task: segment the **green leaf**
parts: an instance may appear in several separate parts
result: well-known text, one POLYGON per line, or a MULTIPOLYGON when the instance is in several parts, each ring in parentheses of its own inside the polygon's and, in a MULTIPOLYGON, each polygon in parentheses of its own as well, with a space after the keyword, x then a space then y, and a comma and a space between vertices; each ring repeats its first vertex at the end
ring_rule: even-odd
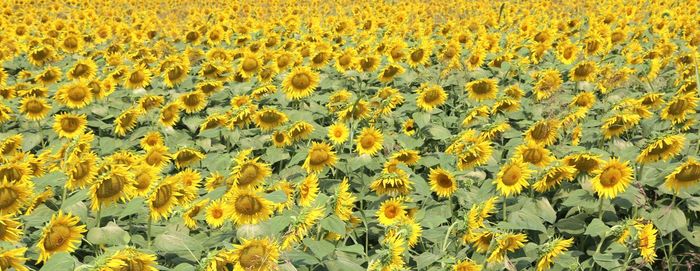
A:
POLYGON ((603 237, 610 228, 601 220, 595 217, 587 227, 585 233, 587 235, 597 237, 603 237))
POLYGON ((333 260, 325 262, 325 265, 329 271, 363 271, 367 269, 363 267, 350 259, 344 258, 338 258, 337 260, 333 260))
POLYGON ((303 240, 304 245, 306 245, 313 253, 317 258, 322 259, 326 256, 333 252, 335 248, 333 244, 325 240, 320 240, 320 241, 307 238, 303 240))
POLYGON ((100 245, 124 245, 128 244, 131 238, 129 234, 113 222, 109 222, 106 226, 99 228, 91 228, 88 232, 86 237, 89 242, 93 244, 100 245))
POLYGON ((542 232, 546 232, 546 228, 543 224, 544 221, 532 212, 525 209, 511 213, 508 217, 507 222, 498 223, 506 229, 519 230, 534 230, 542 232))
POLYGON ((320 224, 322 228, 335 233, 340 234, 344 234, 346 229, 346 227, 345 223, 336 216, 335 215, 331 215, 321 220, 320 224))
POLYGON ((609 254, 604 254, 598 253, 593 255, 593 258, 596 263, 602 267, 607 270, 619 269, 620 265, 617 259, 613 258, 613 255, 609 254))
POLYGON ((555 225, 560 231, 571 234, 580 234, 584 233, 585 218, 589 216, 585 214, 578 214, 576 215, 559 220, 555 225))
POLYGON ((554 223, 556 220, 556 212, 551 205, 548 199, 546 198, 540 198, 540 199, 536 201, 537 211, 538 216, 550 223, 554 223))
POLYGON ((660 207, 651 212, 652 220, 655 225, 660 231, 661 235, 665 235, 678 229, 686 227, 687 223, 685 215, 679 208, 675 207, 671 208, 667 207, 660 207))
POLYGON ((72 257, 69 253, 62 252, 52 255, 48 260, 42 267, 39 271, 45 271, 66 270, 73 270, 77 265, 77 260, 72 257))
POLYGON ((355 254, 360 255, 364 255, 364 248, 363 246, 358 244, 354 244, 354 245, 347 246, 343 246, 336 249, 339 251, 341 251, 355 254))
POLYGON ((277 204, 285 202, 287 200, 287 196, 286 195, 283 191, 279 190, 275 190, 275 191, 269 193, 265 195, 265 198, 277 204))
POLYGON ((447 129, 441 126, 432 126, 429 130, 430 134, 431 134, 433 139, 438 140, 444 140, 448 139, 452 137, 452 133, 447 129))
POLYGON ((427 267, 437 262, 440 258, 440 256, 433 254, 429 252, 425 252, 415 257, 414 258, 417 264, 417 269, 422 270, 426 267, 427 267))

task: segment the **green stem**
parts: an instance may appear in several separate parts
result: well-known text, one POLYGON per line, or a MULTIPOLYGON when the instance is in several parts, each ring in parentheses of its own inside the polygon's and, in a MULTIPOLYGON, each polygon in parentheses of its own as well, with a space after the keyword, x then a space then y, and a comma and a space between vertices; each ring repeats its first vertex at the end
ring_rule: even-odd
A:
POLYGON ((152 222, 152 218, 149 213, 147 227, 146 238, 147 244, 147 248, 150 249, 151 247, 151 236, 152 222))
POLYGON ((96 216, 95 227, 98 228, 100 227, 101 217, 101 208, 99 208, 96 213, 96 216))
POLYGON ((507 221, 507 197, 504 197, 502 209, 503 215, 503 220, 504 222, 507 221))
POLYGON ((602 222, 603 215, 604 211, 603 213, 604 198, 601 197, 599 201, 598 212, 598 217, 602 222))
POLYGON ((621 270, 626 271, 628 267, 631 260, 632 256, 633 253, 629 252, 627 253, 628 255, 623 266, 621 270))
POLYGON ((601 239, 596 248, 595 253, 596 254, 600 253, 600 251, 607 237, 607 231, 601 239))

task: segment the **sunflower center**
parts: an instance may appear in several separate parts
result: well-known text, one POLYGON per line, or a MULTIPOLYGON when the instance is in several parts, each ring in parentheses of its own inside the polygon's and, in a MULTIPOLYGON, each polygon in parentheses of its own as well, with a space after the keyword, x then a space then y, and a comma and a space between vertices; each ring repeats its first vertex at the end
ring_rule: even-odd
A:
POLYGON ((316 64, 322 64, 325 60, 325 54, 323 53, 318 53, 320 54, 316 54, 312 59, 312 61, 316 64))
POLYGON ((384 70, 383 75, 386 78, 390 78, 394 76, 398 73, 399 69, 398 68, 393 66, 390 66, 384 70))
POLYGON ((505 170, 502 179, 502 183, 507 186, 512 186, 516 184, 520 179, 522 176, 522 172, 521 168, 515 165, 508 165, 508 166, 505 170))
POLYGON ((343 131, 340 129, 336 129, 333 134, 336 138, 339 138, 343 136, 343 131))
POLYGON ((598 164, 595 160, 586 158, 580 158, 575 161, 573 166, 578 170, 582 172, 588 172, 595 168, 598 164))
POLYGON ((277 142, 283 142, 285 141, 285 137, 284 134, 280 133, 276 133, 278 134, 275 134, 274 139, 277 142))
POLYGON ((265 123, 275 123, 279 121, 280 119, 280 115, 274 112, 263 112, 263 113, 260 118, 261 121, 265 123))
POLYGON ((322 150, 313 150, 310 154, 310 163, 313 165, 319 165, 323 164, 328 160, 330 156, 329 155, 326 151, 322 150))
POLYGON ((290 60, 289 56, 285 55, 281 55, 281 56, 277 58, 277 66, 280 68, 285 67, 289 64, 290 60))
POLYGON ((242 185, 246 185, 251 183, 257 179, 258 175, 258 167, 255 165, 251 164, 247 164, 242 167, 239 179, 239 184, 242 185))
POLYGON ((79 129, 80 124, 79 120, 77 118, 67 117, 69 118, 65 118, 61 119, 60 123, 61 125, 61 129, 65 132, 70 133, 74 132, 79 129))
POLYGON ((87 161, 82 161, 78 164, 75 167, 73 172, 72 173, 72 177, 77 180, 81 180, 87 176, 89 172, 91 166, 89 161, 85 160, 87 161))
POLYGON ((0 188, 0 209, 4 209, 13 205, 18 199, 19 198, 19 194, 14 189, 6 188, 0 188))
POLYGON ((360 60, 360 64, 364 71, 371 69, 374 65, 374 61, 371 59, 367 58, 360 60))
POLYGON ((453 186, 453 182, 451 178, 448 175, 444 174, 438 174, 436 179, 439 186, 443 188, 450 188, 453 186))
POLYGON ((574 52, 573 47, 569 47, 565 48, 563 55, 565 59, 570 59, 573 55, 574 52))
POLYGON ((133 72, 129 77, 129 82, 134 84, 138 84, 143 82, 145 79, 145 74, 141 71, 135 71, 137 72, 133 72))
POLYGON ((696 164, 692 164, 682 168, 680 172, 676 175, 676 179, 682 182, 689 182, 696 181, 700 179, 700 165, 696 164))
POLYGON ((492 90, 491 85, 484 81, 482 81, 475 83, 472 87, 472 91, 478 94, 487 94, 491 92, 492 92, 492 90))
POLYGON ((178 153, 177 160, 181 163, 186 163, 186 162, 194 160, 196 157, 196 155, 194 153, 187 151, 183 152, 182 151, 179 155, 178 153))
POLYGON ((93 94, 99 94, 102 88, 98 81, 91 81, 88 85, 88 87, 93 94))
POLYGON ((543 158, 543 154, 537 149, 528 149, 524 151, 523 156, 524 160, 527 162, 535 164, 539 163, 542 159, 543 158))
POLYGON ((392 205, 390 205, 386 207, 384 211, 384 214, 387 218, 392 219, 398 216, 399 212, 399 210, 396 206, 392 205))
POLYGON ((78 44, 78 39, 75 37, 69 37, 65 39, 63 43, 66 48, 73 49, 77 48, 78 44))
POLYGON ((403 57, 404 55, 403 50, 402 52, 401 48, 396 47, 391 50, 391 57, 394 59, 399 59, 403 57))
POLYGON ((423 50, 422 48, 417 50, 413 52, 412 52, 410 56, 413 61, 417 62, 422 60, 425 54, 424 48, 423 50))
POLYGON ((164 185, 159 188, 156 194, 156 196, 153 202, 152 201, 152 206, 155 208, 159 208, 166 205, 169 201, 172 196, 172 189, 170 185, 164 185))
POLYGON ((344 55, 342 55, 339 59, 339 64, 342 66, 346 66, 350 64, 352 59, 352 57, 350 55, 346 54, 344 55))
POLYGON ((621 170, 616 168, 608 168, 603 171, 600 177, 600 184, 606 187, 612 187, 618 183, 622 177, 622 173, 623 174, 621 170))
POLYGON ((151 178, 148 173, 147 175, 145 172, 142 172, 135 177, 136 182, 134 185, 137 189, 142 190, 147 189, 151 182, 151 178))
POLYGON ((256 270, 263 266, 265 262, 266 258, 266 251, 265 247, 259 244, 252 244, 243 249, 240 253, 239 262, 245 270, 256 270))
POLYGON ((195 94, 189 94, 191 95, 187 95, 184 100, 185 105, 189 107, 196 107, 200 102, 199 96, 195 94))
POLYGON ((163 159, 163 157, 161 153, 157 151, 151 151, 146 158, 146 163, 151 166, 159 165, 163 159))
POLYGON ((243 64, 242 67, 244 71, 249 72, 253 71, 258 68, 258 61, 252 58, 246 58, 243 60, 243 64))
POLYGON ((41 61, 47 58, 49 54, 49 53, 48 49, 44 48, 43 49, 36 51, 32 54, 33 59, 40 61, 41 61))
POLYGON ((686 100, 680 99, 681 100, 677 100, 670 104, 669 107, 668 112, 672 114, 673 115, 681 115, 686 109, 686 100))
POLYGON ((237 212, 247 215, 253 215, 257 213, 262 209, 262 205, 260 203, 255 197, 248 195, 242 195, 236 200, 235 204, 235 208, 237 212))
POLYGON ((546 138, 550 130, 550 128, 548 124, 544 123, 538 123, 534 128, 531 134, 534 139, 538 140, 542 140, 546 138))
POLYGON ((125 180, 119 176, 112 176, 111 178, 105 179, 97 189, 96 195, 98 199, 106 199, 114 196, 120 193, 124 185, 125 180))
POLYGON ((574 73, 577 77, 586 77, 590 75, 593 71, 593 66, 589 64, 586 64, 575 68, 574 73))
POLYGON ((302 74, 297 74, 293 76, 292 81, 292 86, 297 89, 305 89, 310 86, 311 82, 311 80, 310 76, 304 73, 300 73, 302 74))
POLYGON ((41 80, 45 82, 50 82, 57 78, 57 74, 49 70, 41 75, 41 80))
POLYGON ((368 149, 374 146, 376 139, 373 135, 369 134, 362 137, 361 141, 361 145, 364 149, 368 149))
POLYGON ((26 105, 26 106, 28 113, 37 114, 37 113, 41 113, 44 109, 45 108, 43 104, 40 102, 36 100, 29 100, 26 105))
POLYGON ((132 260, 128 262, 127 269, 123 271, 143 271, 147 270, 146 264, 139 260, 132 260))
POLYGON ((671 145, 669 144, 665 144, 663 141, 659 143, 661 144, 656 145, 650 149, 649 154, 654 155, 659 155, 667 152, 671 150, 671 145))
POLYGON ((75 86, 77 87, 73 87, 68 90, 68 97, 70 100, 80 102, 84 100, 87 95, 87 90, 84 88, 80 86, 75 86))
POLYGON ((76 77, 80 77, 87 73, 89 71, 89 67, 87 65, 80 63, 82 64, 77 64, 72 71, 72 75, 76 77))
POLYGON ((428 89, 423 97, 423 100, 424 102, 429 104, 439 99, 440 98, 439 91, 438 91, 434 89, 430 89, 429 91, 428 89))
POLYGON ((184 73, 184 70, 179 66, 175 66, 168 70, 168 78, 171 80, 176 80, 180 78, 184 73))
POLYGON ((48 232, 44 241, 44 247, 48 252, 54 251, 60 248, 70 239, 71 234, 71 230, 69 226, 63 225, 54 225, 48 232))

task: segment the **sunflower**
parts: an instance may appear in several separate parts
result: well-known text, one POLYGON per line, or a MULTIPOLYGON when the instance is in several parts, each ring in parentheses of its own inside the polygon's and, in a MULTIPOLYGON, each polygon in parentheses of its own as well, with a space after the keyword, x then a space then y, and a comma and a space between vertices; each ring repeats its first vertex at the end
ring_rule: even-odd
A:
POLYGON ((579 63, 571 69, 569 73, 569 77, 574 81, 584 81, 593 82, 596 76, 597 66, 594 62, 590 61, 585 61, 579 63))
POLYGON ((564 64, 568 65, 573 63, 577 58, 580 52, 580 48, 575 44, 567 40, 557 45, 557 59, 564 64))
POLYGON ((343 123, 341 122, 336 122, 329 126, 328 129, 328 133, 327 135, 331 142, 332 142, 337 145, 341 145, 347 141, 349 137, 349 130, 347 126, 343 123))
POLYGON ((205 210, 205 220, 208 225, 214 228, 218 228, 222 226, 225 222, 227 218, 231 217, 233 207, 230 206, 221 199, 213 201, 209 203, 205 210))
POLYGON ((469 95, 469 97, 477 101, 481 101, 496 98, 498 91, 498 84, 496 79, 481 79, 469 82, 465 86, 466 91, 469 95))
POLYGON ((160 132, 156 131, 151 131, 147 133, 146 133, 139 142, 139 144, 143 150, 148 150, 153 147, 160 145, 164 145, 164 141, 163 136, 160 132))
POLYGON ((464 259, 466 260, 461 260, 456 263, 451 270, 456 271, 480 271, 482 270, 482 266, 477 264, 473 260, 469 259, 464 259))
POLYGON ((264 238, 262 239, 257 239, 243 240, 240 245, 235 245, 231 254, 231 262, 235 263, 234 270, 273 270, 277 269, 277 263, 280 253, 280 245, 268 238, 264 238))
POLYGON ((517 147, 515 151, 515 156, 521 160, 528 163, 538 167, 543 167, 549 164, 553 159, 551 152, 542 145, 532 142, 528 142, 517 147))
POLYGON ((84 233, 86 232, 86 225, 77 225, 80 221, 78 217, 71 214, 64 214, 60 209, 57 214, 53 214, 50 221, 43 229, 39 241, 36 243, 40 253, 37 263, 46 262, 53 254, 61 252, 67 252, 69 253, 75 251, 80 243, 84 233))
POLYGON ((148 111, 152 109, 158 108, 162 106, 165 100, 165 98, 161 95, 146 95, 142 97, 141 97, 138 102, 140 108, 144 111, 148 111))
POLYGON ((632 181, 632 169, 629 165, 629 161, 621 162, 616 158, 613 158, 605 162, 599 168, 592 172, 595 176, 591 181, 594 191, 601 197, 612 199, 616 197, 619 193, 623 192, 632 181))
MULTIPOLYGON (((20 239, 22 234, 22 228, 21 230, 22 223, 15 218, 9 214, 0 215, 0 241, 7 242, 13 244, 17 243, 20 239)), ((0 267, 2 267, 1 263, 0 267)))
POLYGON ((134 196, 147 196, 149 192, 153 185, 158 182, 159 176, 159 171, 157 168, 150 166, 146 164, 142 164, 132 168, 132 172, 134 177, 134 181, 132 185, 134 189, 133 192, 134 196))
POLYGON ((171 157, 168 153, 168 148, 161 144, 160 144, 149 147, 147 150, 143 158, 143 162, 148 165, 155 168, 160 169, 167 165, 171 158, 171 157))
POLYGON ((291 144, 290 138, 289 137, 285 132, 275 131, 271 136, 272 141, 274 146, 280 148, 286 147, 287 146, 291 144))
POLYGON ((137 126, 138 117, 145 112, 139 107, 131 107, 120 114, 114 121, 114 133, 118 136, 125 136, 129 132, 133 130, 137 126))
POLYGON ((55 116, 55 120, 53 126, 53 130, 61 137, 71 138, 75 138, 83 134, 86 128, 87 124, 87 120, 85 114, 79 114, 63 113, 55 116))
POLYGON ((408 119, 402 123, 402 130, 405 135, 410 136, 414 135, 416 131, 415 122, 413 119, 408 119))
POLYGON ((49 66, 41 73, 36 76, 35 79, 37 81, 43 85, 46 86, 53 84, 61 80, 61 70, 55 67, 49 66))
POLYGON ((182 216, 185 226, 186 226, 190 229, 196 229, 197 225, 197 221, 194 219, 200 214, 204 212, 201 212, 205 209, 204 207, 209 203, 209 199, 203 199, 194 204, 193 204, 189 207, 183 212, 182 216))
POLYGON ((353 214, 352 210, 354 206, 357 199, 350 190, 350 185, 346 176, 337 187, 335 206, 334 209, 334 214, 343 221, 349 221, 353 218, 353 214))
POLYGON ((313 71, 308 67, 296 67, 285 77, 282 83, 284 93, 289 100, 298 100, 310 96, 318 86, 319 80, 319 74, 313 71))
POLYGON ((393 81, 395 77, 404 73, 405 69, 400 65, 396 63, 394 63, 386 66, 380 71, 378 76, 378 80, 383 83, 387 83, 393 81))
POLYGON ((167 87, 172 88, 183 82, 187 79, 188 74, 190 70, 189 63, 178 63, 169 67, 163 71, 163 82, 167 87))
POLYGON ((0 252, 0 270, 9 270, 12 268, 17 271, 30 271, 25 265, 25 261, 29 259, 23 256, 25 255, 27 248, 25 247, 19 247, 21 248, 7 249, 0 252))
POLYGON ((431 190, 436 193, 438 197, 445 198, 449 198, 457 189, 457 181, 452 173, 440 167, 438 167, 430 170, 429 178, 431 190))
POLYGON ((326 143, 320 143, 314 142, 310 149, 303 165, 303 168, 307 170, 307 172, 317 172, 321 170, 326 167, 333 167, 335 164, 337 159, 336 154, 332 149, 330 145, 326 143))
POLYGON ((536 73, 537 80, 533 88, 533 92, 537 101, 543 100, 548 98, 552 96, 556 91, 558 91, 563 83, 560 72, 555 69, 547 69, 536 73))
POLYGON ((364 72, 367 73, 375 71, 378 67, 381 61, 381 60, 378 56, 374 55, 370 55, 359 58, 358 63, 359 68, 364 72))
POLYGON ((653 263, 656 258, 656 239, 657 230, 652 223, 640 224, 642 223, 634 225, 637 232, 639 241, 638 246, 640 253, 642 257, 646 263, 653 263))
POLYGON ((395 160, 405 164, 409 166, 416 165, 421 158, 419 151, 413 150, 401 150, 401 151, 394 153, 391 157, 392 160, 395 160))
POLYGON ((160 112, 159 121, 163 126, 170 127, 174 125, 180 120, 180 109, 181 111, 180 105, 177 101, 172 103, 168 104, 163 107, 160 112))
POLYGON ((270 165, 259 161, 259 158, 247 159, 237 159, 237 165, 231 170, 231 177, 234 185, 241 189, 255 188, 261 185, 267 177, 271 175, 272 171, 270 165))
POLYGON ((56 51, 52 46, 48 45, 43 45, 35 48, 28 52, 27 59, 32 65, 37 66, 43 66, 48 63, 53 61, 56 57, 56 51))
POLYGON ((20 111, 25 115, 27 119, 36 121, 44 119, 47 115, 50 110, 51 110, 51 106, 47 102, 45 98, 30 97, 26 97, 21 100, 20 105, 20 111))
POLYGON ((667 104, 662 110, 660 115, 661 119, 670 121, 675 124, 684 121, 687 117, 687 115, 691 115, 695 113, 695 108, 697 107, 699 98, 698 99, 697 94, 691 92, 687 94, 681 95, 675 95, 667 104))
POLYGON ((254 190, 244 189, 240 189, 232 193, 233 194, 227 200, 230 205, 231 211, 231 218, 236 225, 251 224, 257 224, 266 220, 269 219, 273 212, 273 203, 263 197, 254 190))
POLYGON ((465 61, 465 65, 469 71, 473 71, 480 67, 484 64, 486 56, 486 51, 483 47, 479 46, 475 46, 472 48, 470 48, 470 52, 469 56, 465 61))
POLYGON ((120 250, 113 254, 109 259, 115 262, 121 263, 120 266, 115 269, 107 270, 114 271, 138 270, 145 271, 157 271, 156 265, 157 265, 156 259, 157 259, 156 255, 143 252, 131 247, 127 247, 120 250))
POLYGON ((193 113, 198 112, 204 109, 207 105, 207 96, 203 92, 199 91, 192 91, 182 95, 178 97, 178 102, 184 109, 186 113, 193 113))
POLYGON ((381 225, 388 226, 394 225, 406 217, 406 208, 403 204, 401 198, 393 198, 385 201, 380 205, 379 209, 376 214, 378 218, 377 220, 381 225))
POLYGON ((356 152, 360 155, 366 154, 372 156, 378 153, 383 148, 382 144, 383 144, 384 137, 380 131, 373 127, 365 127, 360 133, 356 140, 356 152))
POLYGON ((416 90, 418 94, 416 103, 418 107, 425 111, 430 111, 439 106, 445 103, 447 99, 447 94, 441 86, 437 85, 427 84, 423 84, 420 88, 416 90))
POLYGON ((124 87, 129 89, 133 89, 144 88, 150 85, 151 78, 152 74, 150 70, 144 65, 137 65, 125 74, 124 79, 124 87))
POLYGON ((430 56, 432 55, 432 43, 428 39, 424 39, 420 44, 420 45, 414 48, 410 49, 408 55, 407 62, 410 67, 414 69, 419 66, 426 66, 430 60, 430 56))
POLYGON ((487 259, 487 262, 492 263, 501 261, 505 256, 509 252, 513 252, 523 247, 527 241, 527 236, 521 233, 517 234, 508 233, 499 234, 496 238, 497 245, 490 255, 487 259))
POLYGON ((298 243, 308 234, 311 229, 321 218, 325 217, 325 207, 308 207, 302 209, 293 224, 288 227, 288 232, 283 238, 281 248, 285 250, 289 249, 293 245, 298 243))
POLYGON ((543 248, 541 254, 537 263, 537 271, 544 271, 549 270, 552 265, 554 264, 554 260, 560 255, 568 250, 574 243, 573 238, 565 239, 561 238, 558 238, 546 243, 543 248))
POLYGON ((288 130, 288 134, 292 142, 301 141, 299 140, 307 139, 311 134, 314 130, 314 127, 310 124, 305 121, 299 121, 295 123, 294 123, 290 129, 288 130))
POLYGON ((637 163, 643 164, 648 163, 654 162, 660 160, 667 161, 677 155, 682 151, 686 138, 682 133, 678 135, 669 135, 651 142, 648 146, 643 149, 636 159, 637 163))
POLYGON ((287 115, 276 109, 270 108, 266 108, 255 113, 253 118, 255 123, 261 130, 266 131, 270 130, 283 124, 288 121, 287 115))
POLYGON ((535 191, 542 193, 546 192, 559 185, 563 181, 570 181, 574 179, 577 171, 575 167, 567 165, 562 165, 560 166, 555 166, 550 168, 543 174, 542 178, 533 184, 533 187, 535 191))
POLYGON ((335 69, 341 73, 347 72, 346 71, 355 69, 358 60, 357 55, 357 51, 353 48, 349 48, 337 54, 335 60, 335 69))
POLYGON ((179 169, 193 164, 203 159, 206 156, 198 150, 191 148, 183 148, 174 153, 172 156, 176 166, 179 169))
POLYGON ((618 114, 610 117, 604 120, 602 125, 601 130, 605 139, 609 139, 621 135, 632 128, 636 126, 641 120, 641 116, 634 114, 618 114))
POLYGON ((8 137, 3 140, 0 144, 0 155, 9 156, 13 155, 17 152, 16 151, 21 149, 22 148, 23 136, 22 134, 17 134, 8 137))
POLYGON ((177 187, 177 178, 169 176, 156 185, 147 199, 147 203, 150 213, 150 218, 157 222, 162 218, 167 218, 172 212, 174 207, 179 204, 178 197, 181 196, 177 187))
POLYGON ((597 100, 597 99, 593 93, 585 91, 578 94, 578 95, 574 97, 569 105, 569 106, 574 107, 579 107, 590 108, 594 105, 597 100))
POLYGON ((134 177, 125 166, 110 166, 109 171, 105 174, 97 179, 95 183, 91 185, 90 191, 91 205, 91 210, 98 210, 102 207, 119 201, 127 201, 135 194, 134 181, 134 177))
POLYGON ((528 164, 518 159, 512 159, 500 168, 496 178, 493 182, 496 186, 497 190, 504 196, 516 195, 520 193, 524 187, 529 186, 528 180, 533 171, 529 169, 528 164))
POLYGON ((77 61, 68 71, 66 75, 69 79, 74 80, 86 80, 90 81, 96 76, 97 72, 97 65, 92 59, 86 58, 77 61))
POLYGON ((298 185, 299 193, 299 206, 306 207, 310 206, 315 199, 318 195, 319 191, 318 177, 315 173, 311 173, 306 176, 302 182, 298 185))
POLYGON ((675 168, 675 170, 665 178, 665 186, 669 188, 675 192, 679 192, 683 189, 688 187, 700 181, 700 163, 690 156, 687 161, 675 168))
POLYGON ((525 133, 525 141, 540 144, 547 146, 553 144, 557 139, 557 131, 560 127, 561 123, 556 120, 552 119, 544 119, 537 122, 530 127, 525 133))
POLYGON ((81 189, 85 187, 93 182, 98 173, 98 168, 97 164, 98 156, 93 152, 89 151, 83 153, 79 156, 73 156, 69 158, 65 165, 65 171, 68 176, 68 180, 66 182, 65 187, 70 190, 81 189))
POLYGON ((65 84, 61 86, 55 94, 54 97, 58 102, 72 109, 76 109, 82 108, 86 106, 92 102, 93 96, 87 81, 80 80, 69 84, 65 84))

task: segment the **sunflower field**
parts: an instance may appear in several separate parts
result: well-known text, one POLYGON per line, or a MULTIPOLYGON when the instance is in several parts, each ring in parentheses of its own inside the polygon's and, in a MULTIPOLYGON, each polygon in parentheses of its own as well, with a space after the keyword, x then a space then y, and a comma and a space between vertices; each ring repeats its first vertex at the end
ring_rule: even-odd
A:
POLYGON ((700 0, 647 0, 513 1, 303 0, 299 1, 155 0, 2 0, 0 11, 0 270, 158 271, 238 271, 563 270, 700 270, 700 118, 698 114, 700 71, 700 0))

